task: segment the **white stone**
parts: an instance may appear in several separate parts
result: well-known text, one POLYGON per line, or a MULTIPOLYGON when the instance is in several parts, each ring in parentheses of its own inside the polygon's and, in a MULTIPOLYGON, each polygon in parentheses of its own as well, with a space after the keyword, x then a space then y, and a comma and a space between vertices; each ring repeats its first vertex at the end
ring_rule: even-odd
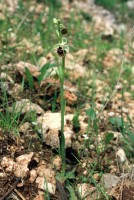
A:
POLYGON ((122 164, 127 160, 126 155, 124 150, 120 148, 116 153, 117 158, 120 164, 121 163, 122 164))
POLYGON ((33 152, 32 152, 28 154, 24 154, 16 158, 16 163, 14 165, 13 171, 16 177, 26 177, 29 171, 28 165, 31 160, 33 156, 33 152))
MULTIPOLYGON (((39 177, 36 179, 36 183, 37 183, 39 188, 47 191, 52 194, 55 194, 56 189, 56 185, 53 184, 49 182, 46 182, 45 177, 39 177)), ((40 194, 44 194, 44 192, 40 191, 39 192, 40 194)))
POLYGON ((101 179, 102 184, 105 189, 111 189, 111 188, 116 186, 117 184, 118 182, 119 184, 120 178, 115 175, 114 175, 107 173, 108 174, 103 174, 103 175, 101 179))
POLYGON ((132 0, 127 2, 126 1, 126 5, 127 5, 129 9, 134 9, 134 0, 132 0))
POLYGON ((116 114, 113 112, 109 112, 108 115, 110 117, 112 117, 116 114))
POLYGON ((17 111, 15 112, 19 112, 23 114, 24 114, 31 111, 34 111, 39 114, 44 113, 44 110, 38 105, 34 103, 33 103, 28 99, 22 99, 18 101, 17 100, 14 107, 9 107, 10 112, 12 112, 13 109, 17 111))

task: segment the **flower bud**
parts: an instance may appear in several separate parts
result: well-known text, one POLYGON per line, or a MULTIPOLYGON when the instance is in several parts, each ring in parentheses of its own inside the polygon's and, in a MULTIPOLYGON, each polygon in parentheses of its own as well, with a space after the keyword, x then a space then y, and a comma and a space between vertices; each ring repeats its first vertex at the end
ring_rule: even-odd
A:
POLYGON ((62 35, 66 35, 68 33, 68 29, 67 28, 63 28, 61 31, 61 32, 62 35))

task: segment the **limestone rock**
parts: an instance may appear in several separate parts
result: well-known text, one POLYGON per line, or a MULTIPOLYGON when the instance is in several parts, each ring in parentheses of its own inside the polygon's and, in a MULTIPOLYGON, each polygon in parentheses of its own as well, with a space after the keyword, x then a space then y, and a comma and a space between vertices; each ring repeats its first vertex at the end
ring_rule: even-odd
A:
POLYGON ((103 174, 101 181, 103 186, 105 189, 109 189, 116 186, 117 184, 118 182, 119 184, 120 178, 115 175, 114 175, 107 173, 108 174, 103 174))

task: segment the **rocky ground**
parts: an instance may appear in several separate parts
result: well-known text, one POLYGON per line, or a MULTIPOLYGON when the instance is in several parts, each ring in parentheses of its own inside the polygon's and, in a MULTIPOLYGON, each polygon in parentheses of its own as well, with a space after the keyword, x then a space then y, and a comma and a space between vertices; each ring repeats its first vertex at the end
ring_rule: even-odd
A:
POLYGON ((0 95, 0 200, 41 200, 45 199, 60 200, 64 200, 68 199, 75 200, 101 200, 105 199, 122 200, 134 200, 134 150, 134 77, 133 54, 134 44, 133 40, 134 32, 130 15, 131 11, 134 7, 133 1, 128 1, 123 4, 127 11, 122 14, 120 6, 121 1, 115 10, 108 10, 91 0, 79 1, 63 1, 61 6, 58 0, 53 2, 34 0, 30 1, 6 0, 1 0, 0 6, 0 95), (68 39, 70 50, 66 57, 66 70, 64 86, 64 96, 66 100, 64 127, 66 154, 66 178, 64 183, 60 182, 57 177, 61 170, 62 162, 59 153, 59 134, 61 123, 60 96, 60 82, 56 74, 56 70, 60 63, 60 61, 53 47, 56 43, 54 26, 52 21, 53 17, 60 18, 69 29, 68 39))

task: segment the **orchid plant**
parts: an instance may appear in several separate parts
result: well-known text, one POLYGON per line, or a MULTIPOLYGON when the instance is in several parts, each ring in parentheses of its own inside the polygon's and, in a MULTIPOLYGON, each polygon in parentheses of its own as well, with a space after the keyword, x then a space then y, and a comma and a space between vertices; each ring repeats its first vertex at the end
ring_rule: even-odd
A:
POLYGON ((58 75, 60 80, 60 95, 61 113, 61 129, 59 133, 60 147, 60 153, 62 160, 62 180, 64 180, 66 168, 66 157, 65 142, 64 127, 64 123, 65 107, 64 90, 64 85, 65 67, 65 63, 66 53, 70 52, 69 51, 69 48, 67 44, 67 40, 64 36, 68 33, 68 30, 58 19, 54 18, 53 21, 56 26, 56 32, 58 39, 59 43, 54 45, 54 49, 56 49, 58 54, 61 58, 61 66, 58 67, 57 72, 58 75))

